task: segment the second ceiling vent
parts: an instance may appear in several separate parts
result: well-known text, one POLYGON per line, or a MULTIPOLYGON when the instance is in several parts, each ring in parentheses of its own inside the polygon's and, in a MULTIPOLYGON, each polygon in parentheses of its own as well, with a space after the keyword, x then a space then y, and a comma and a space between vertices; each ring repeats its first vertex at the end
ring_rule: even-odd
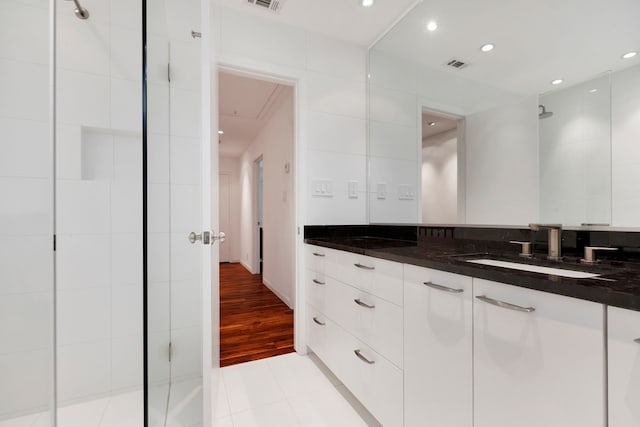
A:
POLYGON ((278 13, 281 11, 284 1, 285 0, 248 0, 248 3, 257 6, 267 9, 273 12, 278 13))

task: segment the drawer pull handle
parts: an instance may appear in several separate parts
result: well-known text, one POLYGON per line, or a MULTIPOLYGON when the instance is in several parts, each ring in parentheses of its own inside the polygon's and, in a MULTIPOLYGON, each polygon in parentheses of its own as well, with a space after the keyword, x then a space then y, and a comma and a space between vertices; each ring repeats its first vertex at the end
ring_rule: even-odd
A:
POLYGON ((316 279, 311 280, 314 281, 312 282, 318 285, 325 285, 325 282, 322 282, 316 279))
POLYGON ((356 266, 358 268, 368 270, 373 270, 376 268, 374 267, 363 265, 359 263, 355 263, 354 266, 356 266))
POLYGON ((640 344, 640 338, 638 338, 634 340, 634 342, 640 344))
POLYGON ((325 326, 325 323, 320 321, 320 320, 317 319, 317 317, 313 317, 313 321, 317 324, 321 326, 325 326))
POLYGON ((502 301, 497 300, 484 296, 476 296, 476 298, 484 302, 503 308, 517 311, 522 312, 530 313, 535 311, 535 308, 531 307, 524 307, 516 305, 502 301))
POLYGON ((363 302, 359 299, 354 299, 354 302, 360 306, 370 309, 374 309, 375 307, 375 305, 370 305, 363 302))
POLYGON ((319 257, 325 257, 325 254, 313 252, 313 255, 319 257))
POLYGON ((440 285, 430 282, 423 282, 423 284, 431 288, 442 291, 446 292, 459 294, 464 292, 464 289, 460 289, 452 288, 440 285))
POLYGON ((353 351, 357 357, 364 362, 370 365, 375 364, 375 361, 367 359, 366 357, 362 355, 361 350, 357 349, 353 351))

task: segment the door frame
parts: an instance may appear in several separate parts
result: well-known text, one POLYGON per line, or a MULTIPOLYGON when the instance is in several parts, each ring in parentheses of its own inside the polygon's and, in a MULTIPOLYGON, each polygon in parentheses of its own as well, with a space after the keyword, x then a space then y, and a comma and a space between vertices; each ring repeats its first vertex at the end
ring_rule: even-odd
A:
POLYGON ((254 202, 254 208, 252 214, 252 243, 253 241, 251 268, 253 274, 261 274, 260 265, 260 237, 259 228, 262 227, 264 235, 264 229, 263 225, 264 221, 264 154, 260 153, 258 157, 254 159, 252 164, 254 176, 254 182, 252 186, 252 198, 254 202), (262 185, 259 184, 260 177, 259 170, 259 164, 262 160, 263 165, 262 174, 262 185), (258 220, 260 216, 260 210, 262 210, 262 221, 258 227, 258 220), (262 190, 262 202, 258 203, 260 196, 260 190, 262 190))
POLYGON ((293 244, 294 254, 291 276, 294 281, 292 300, 294 312, 294 348, 298 354, 306 354, 307 350, 304 324, 305 314, 305 296, 302 276, 304 271, 302 251, 304 240, 303 230, 304 226, 303 220, 306 207, 301 183, 306 182, 306 174, 304 153, 306 146, 306 140, 302 137, 306 130, 304 110, 301 106, 305 105, 305 77, 301 70, 276 65, 231 55, 218 55, 216 67, 211 73, 225 72, 242 76, 264 80, 291 86, 294 92, 293 97, 294 108, 293 165, 294 222, 293 227, 294 240, 293 244))

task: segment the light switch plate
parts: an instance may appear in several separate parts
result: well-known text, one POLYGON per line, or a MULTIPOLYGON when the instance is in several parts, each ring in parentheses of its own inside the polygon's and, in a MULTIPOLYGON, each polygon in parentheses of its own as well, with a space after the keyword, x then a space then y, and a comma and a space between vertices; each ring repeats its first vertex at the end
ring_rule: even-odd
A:
POLYGON ((333 184, 331 180, 312 180, 312 197, 333 197, 333 184))
POLYGON ((377 199, 382 200, 386 199, 386 192, 387 194, 386 188, 386 184, 384 183, 378 183, 377 186, 377 199))
POLYGON ((356 181, 348 181, 348 197, 352 199, 357 199, 358 197, 357 190, 357 186, 358 182, 356 181))
POLYGON ((399 186, 399 200, 414 200, 415 198, 413 187, 409 185, 404 184, 399 186))

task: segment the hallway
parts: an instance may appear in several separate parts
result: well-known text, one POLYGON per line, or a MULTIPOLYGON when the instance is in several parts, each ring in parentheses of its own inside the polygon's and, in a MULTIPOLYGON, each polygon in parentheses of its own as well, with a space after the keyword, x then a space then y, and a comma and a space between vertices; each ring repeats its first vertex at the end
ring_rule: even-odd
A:
POLYGON ((220 267, 220 363, 221 367, 293 352, 293 311, 262 283, 262 275, 253 275, 238 263, 231 264, 223 263, 220 267))

